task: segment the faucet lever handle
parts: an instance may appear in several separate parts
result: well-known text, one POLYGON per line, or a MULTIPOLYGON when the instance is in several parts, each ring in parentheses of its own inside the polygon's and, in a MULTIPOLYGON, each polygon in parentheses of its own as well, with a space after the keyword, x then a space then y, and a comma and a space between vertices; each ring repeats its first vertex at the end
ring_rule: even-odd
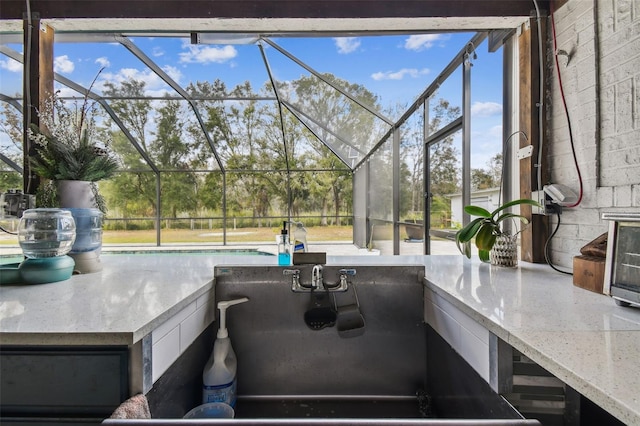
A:
POLYGON ((290 275, 299 276, 300 272, 300 270, 298 269, 284 269, 283 271, 283 275, 290 275))
POLYGON ((340 269, 339 272, 340 276, 339 277, 339 281, 337 287, 339 287, 342 291, 346 291, 348 288, 348 276, 355 276, 356 274, 356 270, 352 268, 350 269, 340 269))

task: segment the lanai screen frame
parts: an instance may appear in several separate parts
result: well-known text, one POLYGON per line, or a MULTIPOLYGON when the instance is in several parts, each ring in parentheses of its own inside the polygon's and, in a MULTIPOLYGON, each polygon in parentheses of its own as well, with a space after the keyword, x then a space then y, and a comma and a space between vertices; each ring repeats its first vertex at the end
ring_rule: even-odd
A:
MULTIPOLYGON (((371 158, 387 140, 393 140, 393 217, 391 223, 393 227, 393 254, 399 254, 401 220, 399 214, 399 193, 400 189, 399 172, 399 128, 422 106, 424 114, 428 114, 428 106, 429 99, 447 77, 461 64, 464 68, 463 91, 463 106, 461 116, 444 128, 432 135, 428 135, 426 125, 424 134, 425 154, 424 180, 425 184, 424 221, 424 254, 430 254, 429 218, 430 214, 428 183, 429 173, 427 147, 456 131, 462 130, 463 138, 463 203, 468 205, 470 197, 469 192, 470 154, 469 150, 470 138, 469 132, 470 102, 470 81, 471 65, 468 57, 488 36, 489 32, 477 32, 462 50, 455 55, 450 63, 434 80, 398 120, 394 122, 382 117, 392 128, 354 167, 341 158, 346 167, 350 168, 353 176, 353 242, 358 245, 371 240, 371 227, 372 219, 368 213, 369 176, 368 167, 371 158), (365 213, 359 212, 361 203, 356 203, 355 199, 365 181, 365 213)), ((104 98, 59 75, 55 75, 57 81, 98 102, 117 124, 149 166, 156 177, 156 201, 161 204, 160 179, 161 170, 156 167, 117 118, 104 98)), ((199 116, 197 107, 180 86, 176 83, 126 37, 119 35, 100 34, 100 39, 119 42, 159 76, 191 105, 195 114, 199 116)), ((225 176, 226 170, 209 138, 209 145, 223 175, 223 195, 227 193, 225 176)), ((300 111, 295 111, 295 107, 280 99, 275 89, 275 97, 269 100, 277 100, 279 108, 285 108, 297 117, 300 111)), ((156 245, 161 247, 161 211, 157 208, 155 220, 157 225, 156 245)), ((223 197, 223 245, 227 245, 227 208, 223 197)), ((0 52, 16 60, 20 60, 20 55, 0 45, 0 52)), ((306 66, 292 55, 282 52, 300 65, 306 66)), ((1 99, 7 102, 17 102, 17 100, 3 95, 1 99)), ((266 38, 262 38, 273 47, 279 47, 266 38)), ((286 173, 289 179, 292 171, 287 167, 286 173)), ((269 68, 268 60, 264 56, 265 66, 269 68)), ((314 70, 307 68, 313 75, 319 74, 314 70)), ((2 158, 12 169, 16 167, 2 158)), ((347 96, 339 87, 333 87, 347 96)), ((287 219, 291 219, 290 208, 287 219)), ((295 170, 298 172, 314 170, 295 170)), ((96 37, 95 33, 92 37, 94 42, 96 37)), ((79 35, 73 34, 74 39, 79 35)), ((287 137, 283 134, 283 140, 287 137)))

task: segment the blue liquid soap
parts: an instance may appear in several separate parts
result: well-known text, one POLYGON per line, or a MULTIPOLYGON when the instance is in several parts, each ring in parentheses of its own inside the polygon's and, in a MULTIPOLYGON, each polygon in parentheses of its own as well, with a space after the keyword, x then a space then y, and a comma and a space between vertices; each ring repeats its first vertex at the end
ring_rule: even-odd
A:
POLYGON ((291 263, 291 255, 288 253, 279 253, 278 256, 278 265, 283 266, 289 266, 291 263))
POLYGON ((283 221, 283 226, 278 244, 278 266, 287 266, 291 265, 291 254, 289 244, 288 234, 287 227, 287 221, 283 221))

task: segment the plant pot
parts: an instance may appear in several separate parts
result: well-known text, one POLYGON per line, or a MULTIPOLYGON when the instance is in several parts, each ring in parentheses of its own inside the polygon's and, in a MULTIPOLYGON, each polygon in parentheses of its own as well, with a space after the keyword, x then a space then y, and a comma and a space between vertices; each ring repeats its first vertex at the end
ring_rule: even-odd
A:
POLYGON ((517 241, 517 237, 503 234, 498 236, 493 247, 490 252, 490 263, 493 265, 505 267, 517 267, 518 263, 517 241))
POLYGON ((103 269, 99 257, 101 252, 102 242, 102 214, 98 208, 92 186, 92 181, 65 180, 56 181, 59 202, 61 207, 71 212, 76 223, 76 242, 73 246, 70 256, 77 262, 73 272, 81 274, 97 272, 103 269))
POLYGON ((69 180, 58 180, 56 183, 60 207, 65 208, 98 208, 95 198, 91 185, 91 182, 87 181, 69 180))

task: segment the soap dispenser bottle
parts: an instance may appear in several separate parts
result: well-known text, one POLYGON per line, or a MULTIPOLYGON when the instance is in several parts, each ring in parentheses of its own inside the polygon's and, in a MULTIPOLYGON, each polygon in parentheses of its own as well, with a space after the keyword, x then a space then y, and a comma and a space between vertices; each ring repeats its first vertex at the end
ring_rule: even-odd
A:
POLYGON ((238 299, 218 302, 217 306, 220 312, 219 328, 211 357, 209 359, 203 371, 203 403, 218 402, 225 403, 235 408, 236 398, 236 390, 237 382, 236 377, 237 363, 237 359, 231 344, 226 326, 226 311, 228 307, 249 301, 248 297, 238 299))
POLYGON ((295 230, 293 233, 293 253, 303 253, 308 252, 307 242, 306 238, 307 232, 302 223, 298 222, 295 230))
POLYGON ((287 223, 285 220, 283 223, 283 228, 281 231, 280 238, 278 244, 278 266, 291 266, 291 256, 290 247, 287 228, 287 223))

